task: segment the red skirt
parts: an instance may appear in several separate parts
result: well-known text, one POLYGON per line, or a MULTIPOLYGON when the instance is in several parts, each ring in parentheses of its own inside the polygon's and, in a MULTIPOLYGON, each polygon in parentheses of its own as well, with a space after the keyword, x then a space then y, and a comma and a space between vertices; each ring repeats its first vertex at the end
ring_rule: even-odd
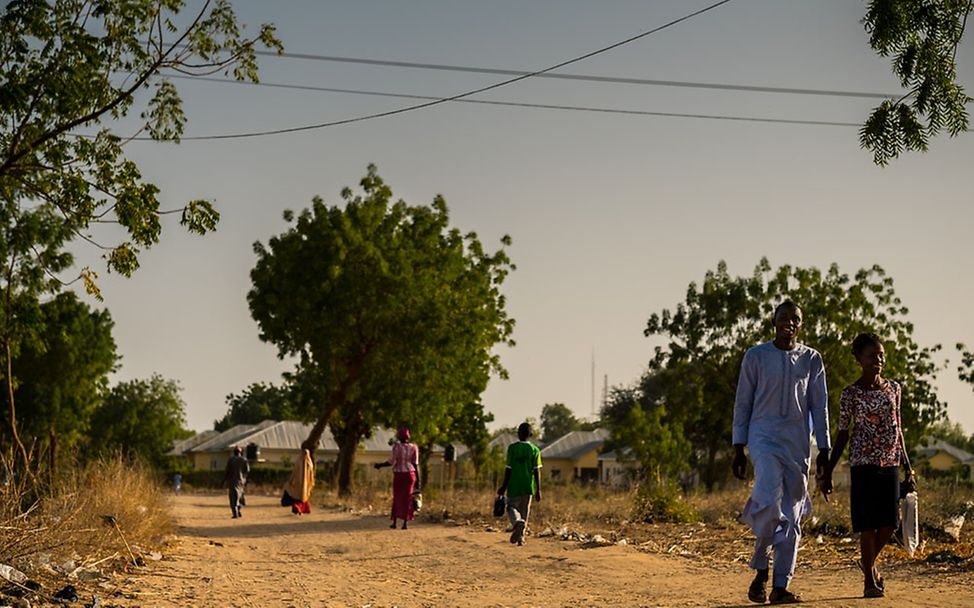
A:
POLYGON ((299 514, 309 514, 311 511, 310 505, 310 501, 306 501, 302 502, 295 502, 291 505, 292 507, 292 513, 299 514))
POLYGON ((416 475, 414 471, 407 472, 395 472, 393 480, 393 500, 391 516, 392 520, 399 519, 408 520, 412 520, 414 515, 413 511, 412 494, 416 480, 416 475))

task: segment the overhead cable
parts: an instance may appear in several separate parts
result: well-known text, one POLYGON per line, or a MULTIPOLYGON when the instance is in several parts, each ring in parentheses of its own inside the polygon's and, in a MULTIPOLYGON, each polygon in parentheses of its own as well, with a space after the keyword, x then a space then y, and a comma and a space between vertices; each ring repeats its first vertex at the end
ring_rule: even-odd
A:
POLYGON ((313 130, 354 123, 401 114, 466 98, 477 94, 496 89, 570 65, 634 42, 715 9, 732 1, 730 0, 720 0, 720 1, 637 35, 537 71, 530 72, 490 85, 448 97, 436 99, 413 105, 387 111, 332 121, 302 126, 261 131, 217 135, 191 136, 180 138, 185 141, 236 139, 267 136, 313 130))
MULTIPOLYGON (((701 119, 769 123, 845 127, 861 127, 859 123, 832 121, 790 119, 761 117, 669 112, 585 106, 473 99, 464 98, 450 101, 461 103, 572 111, 613 114, 665 117, 694 118, 701 119)), ((441 97, 368 90, 271 83, 264 82, 254 83, 229 79, 209 77, 175 76, 172 77, 213 82, 255 86, 369 96, 425 100, 440 100, 446 98, 441 97)), ((152 138, 137 138, 149 142, 152 138)))
MULTIPOLYGON (((555 72, 533 74, 538 78, 558 79, 578 81, 672 87, 726 90, 748 92, 880 99, 897 98, 903 94, 856 91, 781 87, 724 83, 714 83, 578 74, 555 72)), ((258 54, 282 58, 288 58, 405 68, 515 76, 532 74, 521 70, 402 61, 299 53, 286 53, 281 55, 268 51, 258 51, 258 54)))

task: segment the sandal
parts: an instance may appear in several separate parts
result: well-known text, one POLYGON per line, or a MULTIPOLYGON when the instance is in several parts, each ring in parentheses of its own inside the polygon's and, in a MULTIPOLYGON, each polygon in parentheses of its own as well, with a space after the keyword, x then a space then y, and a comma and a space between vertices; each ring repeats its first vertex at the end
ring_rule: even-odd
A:
POLYGON ((884 589, 878 586, 864 586, 863 598, 881 598, 885 596, 884 589))
POLYGON ((766 585, 768 581, 768 570, 758 570, 756 575, 749 587, 748 592, 748 598, 752 603, 763 604, 767 601, 767 594, 766 585))
MULTIPOLYGON (((885 583, 884 578, 878 572, 874 566, 873 571, 873 576, 876 589, 877 588, 884 591, 885 589, 885 583)), ((859 570, 865 575, 862 564, 861 559, 855 561, 855 563, 859 570)))
POLYGON ((792 604, 801 603, 801 598, 800 596, 789 591, 785 588, 778 587, 774 587, 769 597, 770 604, 792 604))

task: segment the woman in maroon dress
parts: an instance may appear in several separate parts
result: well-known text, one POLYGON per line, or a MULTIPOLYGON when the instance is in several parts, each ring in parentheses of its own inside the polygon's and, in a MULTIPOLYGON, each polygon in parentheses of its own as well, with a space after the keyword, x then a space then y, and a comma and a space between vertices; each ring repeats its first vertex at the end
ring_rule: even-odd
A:
POLYGON ((393 445, 392 452, 387 462, 383 463, 377 463, 373 466, 377 469, 389 466, 393 466, 393 499, 390 528, 395 529, 397 519, 403 520, 402 529, 407 529, 407 522, 414 517, 412 495, 419 490, 418 447, 410 441, 410 430, 404 426, 397 433, 398 442, 393 445))

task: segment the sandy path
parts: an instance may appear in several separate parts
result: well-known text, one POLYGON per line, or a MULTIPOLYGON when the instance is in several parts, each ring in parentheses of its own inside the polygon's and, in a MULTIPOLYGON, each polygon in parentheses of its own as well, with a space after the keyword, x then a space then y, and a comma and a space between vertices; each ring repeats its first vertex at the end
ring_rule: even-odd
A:
MULTIPOLYGON (((179 496, 175 501, 179 540, 163 561, 154 563, 130 585, 136 595, 127 606, 280 607, 543 606, 748 606, 745 593, 751 575, 744 565, 646 553, 628 545, 584 549, 575 543, 533 538, 523 547, 511 546, 505 533, 444 525, 416 523, 409 531, 389 530, 387 520, 379 516, 363 517, 319 509, 309 516, 296 517, 267 497, 250 497, 242 519, 232 521, 223 496, 179 496)), ((952 576, 919 574, 914 568, 887 571, 889 597, 879 600, 861 600, 861 578, 847 566, 829 571, 800 571, 793 587, 812 606, 837 606, 971 608, 974 604, 974 577, 969 572, 952 576)))

